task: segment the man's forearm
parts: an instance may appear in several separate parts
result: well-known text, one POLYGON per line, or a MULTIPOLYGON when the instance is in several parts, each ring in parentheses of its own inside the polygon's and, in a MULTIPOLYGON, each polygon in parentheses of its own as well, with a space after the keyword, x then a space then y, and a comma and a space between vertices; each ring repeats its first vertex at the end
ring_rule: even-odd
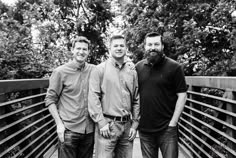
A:
POLYGON ((169 126, 176 126, 180 117, 181 114, 184 108, 187 96, 186 93, 178 93, 177 96, 178 94, 178 98, 176 104, 174 113, 171 120, 169 124, 169 126))
POLYGON ((57 133, 60 141, 63 142, 64 142, 64 137, 65 127, 62 120, 61 119, 58 112, 57 108, 55 104, 51 104, 50 106, 49 104, 49 108, 48 106, 50 112, 54 119, 56 123, 57 127, 57 133))
POLYGON ((55 121, 57 125, 63 124, 63 123, 59 115, 58 110, 55 104, 51 104, 51 106, 50 104, 48 108, 55 121))
POLYGON ((132 96, 133 101, 132 102, 132 106, 131 104, 132 108, 131 108, 132 110, 132 127, 133 129, 137 129, 138 125, 139 125, 140 115, 140 99, 138 91, 138 83, 136 79, 136 85, 135 85, 136 87, 134 91, 133 98, 132 96))

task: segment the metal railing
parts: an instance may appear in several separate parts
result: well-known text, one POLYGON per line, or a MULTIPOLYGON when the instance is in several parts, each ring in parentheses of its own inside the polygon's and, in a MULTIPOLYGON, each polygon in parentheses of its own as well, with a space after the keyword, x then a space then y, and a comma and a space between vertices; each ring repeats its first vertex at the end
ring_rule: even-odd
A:
POLYGON ((55 128, 55 124, 52 118, 44 104, 44 100, 46 92, 48 85, 48 80, 44 79, 35 80, 29 79, 31 80, 8 80, 0 81, 0 158, 33 158, 42 157, 51 147, 57 143, 57 137, 55 128))
MULTIPOLYGON (((236 103, 235 99, 236 85, 236 78, 232 77, 186 77, 186 80, 189 87, 188 92, 188 97, 184 111, 180 119, 179 126, 179 144, 191 152, 191 157, 206 158, 204 157, 213 158, 219 157, 222 158, 231 158, 236 157, 236 103)), ((0 158, 33 158, 50 157, 50 155, 56 147, 57 141, 57 137, 55 124, 47 109, 44 104, 44 100, 48 83, 48 79, 40 79, 36 80, 8 80, 0 81, 0 158)))
POLYGON ((180 144, 186 147, 191 153, 192 157, 205 158, 236 158, 236 103, 235 99, 236 85, 236 77, 186 77, 186 80, 189 87, 188 92, 188 96, 185 108, 180 119, 179 126, 179 130, 180 136, 179 140, 180 144))

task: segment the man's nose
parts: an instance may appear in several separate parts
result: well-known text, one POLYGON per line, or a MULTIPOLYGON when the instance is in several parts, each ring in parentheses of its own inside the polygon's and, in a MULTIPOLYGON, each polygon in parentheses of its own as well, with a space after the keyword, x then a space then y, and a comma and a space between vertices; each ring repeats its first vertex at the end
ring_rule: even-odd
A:
POLYGON ((152 44, 151 49, 155 49, 155 45, 153 45, 152 44))
POLYGON ((81 54, 82 52, 83 54, 83 50, 81 48, 78 52, 81 54))
POLYGON ((121 46, 118 46, 117 49, 120 50, 121 48, 121 46))

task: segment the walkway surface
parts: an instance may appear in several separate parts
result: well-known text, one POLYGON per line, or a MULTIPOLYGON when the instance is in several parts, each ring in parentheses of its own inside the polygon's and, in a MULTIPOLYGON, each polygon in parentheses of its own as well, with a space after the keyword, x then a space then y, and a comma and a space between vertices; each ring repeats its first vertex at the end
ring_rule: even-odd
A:
MULTIPOLYGON (((133 157, 134 158, 142 158, 141 152, 140 145, 139 137, 137 137, 134 141, 133 157)), ((185 157, 181 150, 179 150, 179 158, 186 158, 188 157, 185 157)), ((56 151, 52 156, 51 158, 58 158, 58 152, 56 151)), ((160 155, 159 153, 159 158, 162 158, 161 154, 159 151, 160 155)))

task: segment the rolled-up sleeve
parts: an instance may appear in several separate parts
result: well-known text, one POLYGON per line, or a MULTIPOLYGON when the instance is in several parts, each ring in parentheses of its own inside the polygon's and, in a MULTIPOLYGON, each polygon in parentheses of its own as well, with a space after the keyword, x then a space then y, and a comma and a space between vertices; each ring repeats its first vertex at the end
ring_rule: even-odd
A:
POLYGON ((49 80, 49 85, 45 99, 45 105, 48 106, 52 104, 56 104, 57 105, 59 98, 60 95, 63 87, 62 77, 60 73, 56 68, 52 73, 52 74, 49 80))
POLYGON ((134 88, 133 95, 132 99, 133 97, 132 106, 131 104, 132 108, 132 117, 133 115, 132 122, 132 128, 137 129, 138 125, 139 125, 140 115, 140 99, 138 91, 138 80, 137 73, 135 70, 134 75, 134 83, 133 81, 134 85, 133 84, 134 88))
POLYGON ((103 111, 101 103, 101 97, 100 99, 102 93, 101 89, 102 75, 98 68, 96 66, 91 73, 89 83, 89 87, 88 104, 88 109, 90 116, 93 120, 94 122, 98 123, 99 129, 103 127, 108 123, 105 119, 103 115, 103 111))

